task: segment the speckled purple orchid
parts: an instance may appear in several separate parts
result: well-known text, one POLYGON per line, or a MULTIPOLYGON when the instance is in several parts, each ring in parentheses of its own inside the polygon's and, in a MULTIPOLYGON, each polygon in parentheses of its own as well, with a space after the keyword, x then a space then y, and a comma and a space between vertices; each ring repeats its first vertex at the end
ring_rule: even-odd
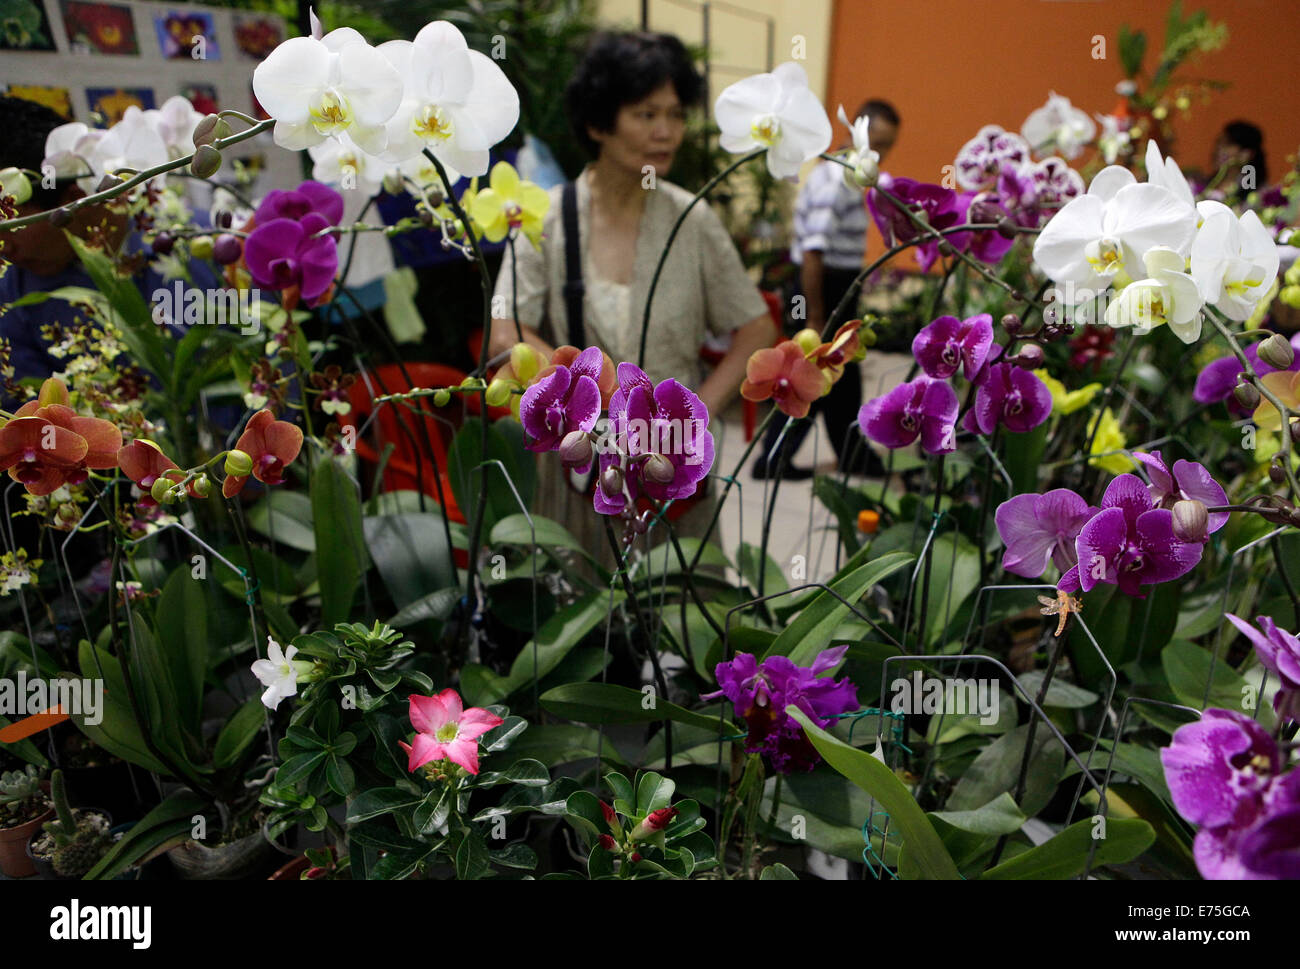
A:
MULTIPOLYGON (((913 208, 919 208, 932 228, 942 230, 959 224, 963 215, 955 192, 938 185, 919 182, 909 178, 899 177, 893 179, 888 191, 900 201, 913 208)), ((868 207, 877 226, 889 246, 915 239, 923 231, 902 211, 873 188, 868 195, 868 207)), ((928 271, 938 257, 938 240, 932 239, 917 246, 917 261, 923 271, 928 271)), ((965 249, 968 233, 955 233, 945 238, 956 248, 965 249)))
POLYGON ((1272 618, 1267 616, 1257 616, 1256 621, 1258 628, 1232 614, 1224 614, 1226 618, 1244 635, 1250 640, 1263 667, 1279 679, 1279 688, 1274 700, 1274 707, 1280 718, 1300 721, 1300 638, 1277 627, 1272 618))
POLYGON ((992 188, 1004 167, 1010 167, 1014 172, 1030 161, 1030 146, 1019 134, 1008 132, 998 125, 986 125, 958 151, 954 164, 956 184, 966 191, 978 191, 992 188))
POLYGON ((1173 580, 1187 573, 1200 561, 1204 545, 1182 542, 1174 536, 1171 510, 1157 508, 1146 485, 1134 474, 1122 474, 1112 480, 1102 499, 1099 512, 1083 526, 1076 541, 1077 564, 1062 576, 1057 587, 1065 591, 1090 590, 1100 583, 1117 584, 1126 595, 1142 598, 1140 586, 1173 580))
MULTIPOLYGON (((1231 354, 1212 362, 1202 369, 1197 378, 1192 398, 1202 404, 1225 401, 1230 412, 1238 416, 1249 416, 1254 412, 1236 401, 1233 391, 1244 369, 1237 358, 1231 354)), ((1243 350, 1256 373, 1261 375, 1278 370, 1259 358, 1258 343, 1252 343, 1243 350)), ((1300 370, 1300 332, 1291 337, 1291 345, 1296 354, 1288 370, 1292 372, 1300 370)))
POLYGON ((974 404, 963 419, 963 427, 972 433, 991 434, 1000 423, 1016 434, 1031 430, 1048 418, 1052 409, 1052 399, 1050 389, 1031 372, 1011 363, 999 362, 988 367, 985 377, 979 383, 974 404))
POLYGON ((1019 168, 1004 165, 997 182, 997 193, 1002 204, 1018 224, 1027 228, 1035 228, 1047 221, 1065 203, 1085 193, 1083 178, 1061 158, 1054 156, 1019 168))
POLYGON ((1069 489, 1056 489, 1043 494, 1026 494, 1018 495, 1001 504, 995 512, 995 522, 1006 549, 1002 565, 1008 572, 1028 578, 1040 578, 1051 561, 1062 574, 1077 565, 1076 539, 1083 527, 1097 511, 1081 497, 1069 489))
POLYGON ((947 382, 928 377, 919 377, 865 403, 859 411, 858 424, 867 438, 892 449, 907 446, 920 438, 922 448, 929 454, 947 454, 955 450, 955 423, 959 408, 956 393, 947 382))
POLYGON ((950 315, 941 316, 922 329, 913 340, 912 354, 928 376, 939 379, 948 379, 960 368, 968 381, 973 381, 988 358, 994 337, 991 314, 984 313, 960 320, 950 315))
MULTIPOLYGON (((1226 493, 1203 465, 1181 459, 1175 462, 1171 471, 1164 461, 1159 450, 1149 453, 1133 452, 1132 457, 1144 465, 1151 483, 1150 488, 1151 496, 1157 507, 1171 509, 1178 500, 1199 500, 1208 507, 1223 506, 1229 503, 1226 493)), ((1212 533, 1223 527, 1230 517, 1228 512, 1213 512, 1208 517, 1208 532, 1212 533)))
POLYGON ((553 372, 537 381, 523 393, 520 403, 520 420, 529 438, 526 447, 536 453, 556 450, 567 435, 574 431, 589 432, 593 430, 601 410, 601 397, 598 382, 603 360, 599 347, 589 347, 577 356, 570 366, 558 365, 553 372))
POLYGON ((794 705, 822 728, 829 727, 833 715, 855 711, 859 708, 856 687, 846 678, 839 680, 824 675, 839 665, 848 649, 846 645, 821 651, 809 667, 797 666, 786 656, 769 656, 760 663, 752 654, 738 653, 733 660, 716 665, 715 676, 721 689, 701 698, 710 701, 725 696, 745 720, 749 730, 746 740, 746 751, 767 755, 775 771, 783 774, 810 770, 821 760, 800 726, 784 712, 787 706, 794 705))
POLYGON ((616 447, 602 450, 599 459, 600 479, 592 500, 596 511, 603 514, 620 514, 630 497, 634 504, 641 495, 661 501, 691 497, 714 464, 715 448, 713 436, 708 430, 709 413, 700 398, 676 380, 668 379, 655 385, 644 371, 626 361, 617 367, 619 385, 609 403, 610 428, 616 447), (606 471, 617 468, 623 479, 623 490, 608 493, 606 471))
POLYGON ((1182 726, 1174 733, 1171 744, 1159 752, 1173 803, 1184 819, 1201 826, 1192 850, 1199 872, 1207 879, 1263 879, 1300 878, 1300 770, 1281 774, 1283 763, 1275 740, 1257 723, 1244 713, 1208 708, 1200 721, 1182 726))

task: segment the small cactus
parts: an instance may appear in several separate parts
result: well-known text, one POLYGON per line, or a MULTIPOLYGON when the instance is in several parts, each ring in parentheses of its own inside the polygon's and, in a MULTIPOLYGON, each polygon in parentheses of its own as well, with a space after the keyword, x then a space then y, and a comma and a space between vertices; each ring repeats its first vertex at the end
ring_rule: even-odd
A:
POLYGON ((44 812, 47 801, 40 785, 42 778, 41 771, 33 765, 27 764, 24 770, 16 770, 0 774, 0 823, 20 824, 44 812))
POLYGON ((92 868, 113 844, 107 825, 102 817, 85 814, 78 817, 68 801, 62 770, 55 770, 51 777, 51 796, 58 819, 46 823, 43 828, 53 840, 52 862, 56 873, 66 877, 80 877, 92 868))

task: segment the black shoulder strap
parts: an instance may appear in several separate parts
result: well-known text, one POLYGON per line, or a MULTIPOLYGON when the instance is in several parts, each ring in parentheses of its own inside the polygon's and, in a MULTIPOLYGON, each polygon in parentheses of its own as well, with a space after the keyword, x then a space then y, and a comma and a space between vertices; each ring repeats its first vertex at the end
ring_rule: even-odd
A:
POLYGON ((583 306, 585 287, 582 275, 576 181, 568 181, 563 185, 562 198, 562 215, 565 244, 565 282, 563 291, 568 323, 568 343, 580 349, 586 348, 585 334, 583 318, 583 306))

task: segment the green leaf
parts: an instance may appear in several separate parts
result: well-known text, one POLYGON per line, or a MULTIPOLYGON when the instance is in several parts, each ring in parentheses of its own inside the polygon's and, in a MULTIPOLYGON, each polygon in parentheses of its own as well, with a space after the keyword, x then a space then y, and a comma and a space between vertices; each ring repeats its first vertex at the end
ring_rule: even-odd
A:
POLYGON ((529 527, 528 517, 521 512, 504 517, 495 524, 490 533, 490 543, 516 545, 528 547, 534 544, 541 546, 570 548, 591 558, 590 551, 580 544, 574 536, 562 525, 552 519, 537 515, 532 516, 533 529, 529 527))
POLYGON ((328 754, 322 750, 317 750, 295 756, 284 762, 277 772, 275 780, 278 785, 286 786, 295 785, 299 782, 304 780, 323 762, 328 754))
POLYGON ((759 876, 759 880, 798 880, 797 876, 785 865, 778 863, 764 867, 759 876))
POLYGON ((812 744, 832 768, 869 793, 890 816, 891 826, 899 831, 918 872, 925 878, 954 880, 961 877, 929 820, 908 790, 888 767, 864 751, 848 746, 813 724, 800 709, 792 705, 786 708, 786 713, 800 723, 812 744))
POLYGON ((525 844, 517 843, 508 846, 498 851, 490 851, 489 856, 491 863, 502 867, 525 870, 534 870, 538 864, 538 858, 535 852, 525 844))
MULTIPOLYGON (((1086 708, 1099 700, 1098 694, 1064 682, 1054 677, 1041 704, 1046 707, 1073 709, 1086 708)), ((1037 697, 1044 675, 1043 671, 1034 670, 1023 673, 1016 678, 1030 697, 1037 697)))
POLYGON ((447 787, 441 787, 428 793, 413 813, 412 821, 418 833, 426 835, 432 834, 443 826, 449 817, 453 799, 447 787))
POLYGON ((326 760, 325 778, 328 785, 336 794, 345 797, 352 793, 356 783, 354 770, 348 762, 337 755, 331 753, 326 760))
POLYGON ((524 645, 513 661, 509 674, 497 687, 507 691, 494 699, 502 699, 540 679, 553 670, 575 646, 606 618, 611 607, 616 608, 626 597, 624 592, 615 590, 612 595, 606 591, 583 596, 551 617, 538 630, 535 637, 524 645))
POLYGON ((187 839, 191 833, 194 815, 203 813, 208 806, 205 800, 188 789, 181 789, 168 796, 161 804, 151 810, 127 832, 121 838, 86 874, 86 880, 111 880, 153 851, 173 840, 178 841, 187 839))
POLYGON ((250 528, 280 544, 308 553, 316 551, 316 543, 310 498, 303 493, 273 488, 268 490, 264 497, 245 511, 246 520, 250 528))
POLYGON ((181 723, 195 736, 199 734, 204 679, 208 666, 209 648, 207 618, 209 607, 203 584, 194 578, 187 563, 174 570, 164 586, 157 605, 156 624, 161 647, 168 666, 169 677, 181 723))
POLYGON ((488 424, 486 456, 482 448, 482 426, 478 418, 467 418, 455 436, 448 450, 448 475, 457 506, 462 509, 467 520, 473 520, 480 494, 486 490, 486 504, 482 534, 491 535, 498 521, 521 512, 520 500, 526 508, 532 504, 536 483, 536 467, 534 456, 524 448, 522 426, 513 420, 488 424), (474 470, 484 461, 500 460, 519 494, 517 500, 500 467, 493 465, 474 470))
POLYGON ((476 880, 491 873, 491 857, 483 838, 476 830, 470 829, 466 833, 456 850, 454 858, 457 878, 461 880, 476 880))
POLYGON ((170 335, 153 321, 150 307, 132 279, 119 276, 109 255, 92 247, 70 232, 65 231, 65 235, 96 287, 107 300, 112 312, 112 318, 121 328, 123 340, 135 361, 158 377, 163 384, 165 393, 170 393, 170 335))
MULTIPOLYGON (((761 547, 742 542, 737 552, 737 563, 741 574, 755 591, 759 588, 759 563, 761 547)), ((763 588, 766 595, 785 591, 789 587, 786 578, 781 568, 769 554, 763 558, 764 563, 763 588)))
MULTIPOLYGON (((797 665, 809 665, 830 639, 835 628, 848 616, 850 611, 837 596, 828 591, 822 591, 778 636, 763 657, 778 655, 788 656, 797 665)), ((829 588, 849 603, 855 604, 865 593, 892 573, 906 566, 916 558, 909 553, 894 552, 865 563, 846 575, 830 584, 829 588)))
POLYGON ((485 752, 494 753, 508 749, 517 737, 527 729, 529 725, 527 720, 521 717, 506 716, 503 723, 482 735, 480 742, 485 752))
POLYGON ((423 799, 421 795, 394 787, 372 788, 357 795, 347 807, 346 821, 349 825, 355 824, 418 804, 423 799))
POLYGON ((457 586, 449 586, 427 594, 408 604, 387 621, 389 625, 403 627, 431 619, 444 621, 451 615, 464 590, 457 586))
POLYGON ((1156 834, 1148 821, 1137 819, 1106 819, 1105 837, 1093 840, 1094 819, 1085 818, 1067 828, 1043 844, 1036 846, 982 874, 982 880, 1058 880, 1074 878, 1084 872, 1092 845, 1097 845, 1092 868, 1132 861, 1153 844, 1156 834))
POLYGON ((259 697, 254 697, 243 704, 229 719, 218 736, 213 755, 213 766, 219 769, 232 766, 252 743, 261 730, 265 722, 264 707, 259 697))
POLYGON ((403 514, 365 517, 362 522, 366 545, 395 604, 401 609, 421 599, 431 589, 440 589, 455 584, 456 580, 441 516, 435 514, 405 513, 403 514))
POLYGON ((79 664, 82 677, 104 679, 104 691, 100 724, 94 725, 87 723, 84 715, 73 714, 72 718, 80 730, 94 742, 122 759, 156 773, 169 776, 171 772, 160 763, 149 750, 128 699, 125 683, 117 659, 102 649, 91 645, 87 640, 81 640, 79 648, 79 664))
MULTIPOLYGON (((1198 709, 1213 707, 1241 710, 1243 698, 1253 692, 1253 687, 1221 658, 1214 665, 1213 682, 1206 702, 1205 687, 1210 678, 1212 656, 1208 650, 1184 640, 1174 640, 1161 653, 1161 663, 1170 686, 1179 702, 1198 709)), ((1268 730, 1277 722, 1272 707, 1264 703, 1258 711, 1258 721, 1268 730)))
MULTIPOLYGON (((1002 461, 1012 481, 1016 494, 1037 492, 1040 469, 1046 444, 1049 422, 1045 421, 1029 432, 1008 435, 1007 445, 1003 449, 1002 461)), ((994 482, 1005 487, 1005 483, 996 475, 994 482)))
MULTIPOLYGON (((643 707, 644 694, 640 691, 612 684, 590 683, 579 683, 560 686, 548 691, 540 697, 541 706, 554 714, 579 722, 597 724, 651 722, 667 719, 715 730, 719 729, 719 719, 685 709, 660 698, 654 698, 654 705, 649 710, 643 707)), ((734 734, 740 731, 724 718, 721 728, 725 734, 734 734)))
POLYGON ((932 817, 936 817, 961 830, 977 834, 990 835, 998 835, 1009 834, 1019 830, 1026 820, 1025 816, 1016 805, 1010 793, 1004 792, 990 802, 975 810, 930 812, 932 817))
POLYGON ((643 817, 654 811, 670 806, 672 795, 677 785, 673 780, 653 772, 647 772, 641 776, 637 786, 635 807, 637 816, 643 817))
POLYGON ((507 783, 536 787, 543 787, 551 781, 547 766, 533 759, 520 759, 503 771, 482 773, 476 780, 475 786, 485 788, 507 783))
MULTIPOLYGON (((1028 723, 1006 733, 984 749, 966 771, 948 798, 947 807, 954 811, 976 810, 1006 792, 1015 788, 1028 734, 1028 723)), ((1036 728, 1025 793, 1019 806, 1026 816, 1033 816, 1048 803, 1062 773, 1064 753, 1058 741, 1044 724, 1039 723, 1036 728)))
POLYGON ((362 576, 369 566, 362 526, 360 502, 354 485, 340 464, 332 459, 323 459, 318 462, 312 475, 310 489, 318 562, 318 571, 321 594, 321 624, 327 628, 347 619, 351 613, 351 605, 362 576))
MULTIPOLYGON (((974 544, 959 532, 946 532, 936 536, 930 547, 931 565, 930 593, 924 635, 924 645, 937 647, 947 642, 952 634, 952 621, 965 599, 979 587, 980 571, 979 553, 974 544)), ((914 616, 920 609, 924 586, 923 569, 915 584, 914 616)))

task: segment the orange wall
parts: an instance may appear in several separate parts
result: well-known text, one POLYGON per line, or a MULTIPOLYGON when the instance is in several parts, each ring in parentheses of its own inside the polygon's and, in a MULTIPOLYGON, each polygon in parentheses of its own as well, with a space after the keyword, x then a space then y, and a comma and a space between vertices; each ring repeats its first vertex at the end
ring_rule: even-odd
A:
MULTIPOLYGON (((1116 40, 1120 23, 1145 30, 1149 39, 1144 67, 1153 71, 1163 44, 1167 0, 835 0, 826 102, 831 117, 840 102, 851 112, 869 95, 893 101, 903 119, 897 146, 884 166, 891 173, 937 183, 960 147, 986 123, 1017 131, 1026 116, 1054 90, 1090 113, 1109 113, 1120 99, 1113 89, 1123 77, 1116 40), (1106 60, 1092 59, 1092 36, 1106 37, 1106 60)), ((1187 167, 1207 168, 1215 137, 1226 121, 1242 118, 1261 126, 1272 180, 1283 172, 1286 157, 1300 147, 1300 4, 1293 0, 1184 0, 1184 10, 1206 9, 1211 19, 1228 24, 1228 45, 1181 68, 1174 79, 1204 78, 1228 81, 1231 87, 1192 107, 1190 116, 1176 122, 1174 156, 1187 167)), ((879 238, 873 238, 870 251, 879 253, 879 238)), ((837 121, 836 142, 845 134, 837 121)))

